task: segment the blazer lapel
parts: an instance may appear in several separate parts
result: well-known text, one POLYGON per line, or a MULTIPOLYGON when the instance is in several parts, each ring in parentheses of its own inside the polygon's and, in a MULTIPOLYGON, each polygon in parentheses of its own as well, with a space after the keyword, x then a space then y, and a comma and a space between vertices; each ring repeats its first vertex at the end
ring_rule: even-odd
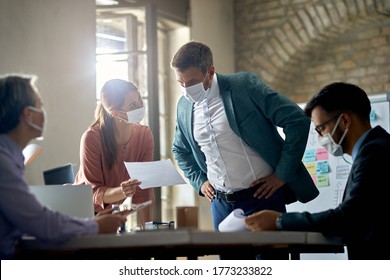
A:
POLYGON ((232 94, 229 82, 228 81, 225 76, 218 74, 217 73, 217 78, 220 91, 220 94, 224 107, 228 121, 231 128, 235 133, 237 135, 241 138, 241 136, 237 123, 234 111, 234 108, 232 100, 232 94))
POLYGON ((187 137, 187 138, 190 142, 192 146, 196 147, 197 146, 194 139, 193 130, 193 103, 186 100, 186 102, 183 102, 184 105, 182 109, 182 116, 184 120, 184 125, 186 129, 187 137))

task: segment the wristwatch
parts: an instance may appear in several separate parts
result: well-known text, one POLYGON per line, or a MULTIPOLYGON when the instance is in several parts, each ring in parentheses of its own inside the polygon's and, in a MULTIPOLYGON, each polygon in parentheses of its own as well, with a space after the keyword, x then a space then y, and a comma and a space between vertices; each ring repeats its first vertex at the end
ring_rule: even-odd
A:
POLYGON ((275 221, 275 225, 277 230, 281 230, 282 229, 281 220, 281 214, 275 221))

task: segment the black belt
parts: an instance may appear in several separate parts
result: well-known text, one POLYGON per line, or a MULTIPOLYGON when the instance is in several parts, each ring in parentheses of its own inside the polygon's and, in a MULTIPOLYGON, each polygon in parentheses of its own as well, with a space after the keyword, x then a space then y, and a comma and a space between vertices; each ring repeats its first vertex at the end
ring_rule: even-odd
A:
POLYGON ((216 194, 215 197, 226 201, 227 202, 235 202, 245 200, 249 198, 253 198, 253 195, 258 188, 259 187, 250 187, 246 189, 245 189, 232 193, 227 193, 216 190, 216 194))

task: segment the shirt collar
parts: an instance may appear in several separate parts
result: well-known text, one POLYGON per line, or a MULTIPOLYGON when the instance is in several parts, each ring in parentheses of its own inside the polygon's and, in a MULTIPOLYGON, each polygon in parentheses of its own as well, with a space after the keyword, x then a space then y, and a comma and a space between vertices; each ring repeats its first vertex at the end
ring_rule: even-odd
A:
POLYGON ((217 74, 215 73, 214 72, 213 79, 213 80, 211 84, 210 90, 207 96, 206 97, 207 99, 211 99, 218 98, 220 92, 217 78, 217 74))
POLYGON ((3 133, 5 134, 0 134, 0 150, 4 149, 8 153, 9 153, 14 156, 15 161, 23 167, 24 165, 24 157, 22 151, 15 141, 7 134, 3 133))
POLYGON ((362 143, 367 136, 371 129, 368 130, 360 136, 358 140, 356 142, 353 148, 352 153, 352 160, 354 160, 359 150, 362 143))

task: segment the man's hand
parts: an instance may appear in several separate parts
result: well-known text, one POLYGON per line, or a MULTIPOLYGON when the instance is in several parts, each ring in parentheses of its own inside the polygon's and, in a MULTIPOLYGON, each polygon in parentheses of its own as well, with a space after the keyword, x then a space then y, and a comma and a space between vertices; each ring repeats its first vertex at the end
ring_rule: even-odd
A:
POLYGON ((95 219, 98 224, 98 232, 99 234, 106 233, 116 233, 119 226, 120 227, 127 220, 126 216, 130 213, 130 210, 126 210, 117 212, 114 214, 112 214, 113 208, 109 208, 111 209, 106 209, 98 213, 95 217, 95 219))
POLYGON ((282 213, 276 211, 270 210, 263 210, 258 212, 257 212, 245 218, 246 227, 250 230, 253 231, 277 230, 275 222, 278 217, 281 216, 282 213))
POLYGON ((256 180, 249 186, 252 187, 260 186, 256 191, 253 196, 258 198, 259 199, 265 197, 266 199, 271 197, 277 190, 285 184, 285 182, 277 177, 273 174, 270 175, 256 180))
POLYGON ((208 180, 206 181, 205 181, 201 187, 201 191, 204 195, 210 202, 213 201, 215 195, 215 191, 213 187, 209 182, 208 180))

